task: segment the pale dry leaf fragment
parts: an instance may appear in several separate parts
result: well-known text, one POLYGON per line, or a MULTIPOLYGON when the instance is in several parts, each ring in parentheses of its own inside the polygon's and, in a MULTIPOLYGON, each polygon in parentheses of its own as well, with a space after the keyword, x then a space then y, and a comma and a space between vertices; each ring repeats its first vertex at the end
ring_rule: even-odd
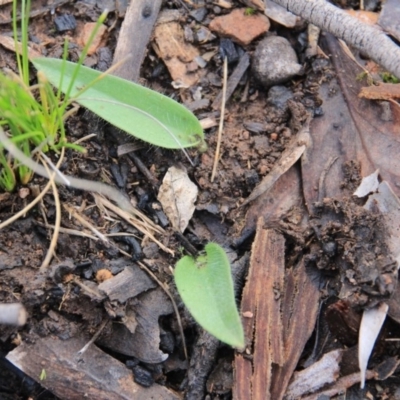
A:
POLYGON ((388 234, 387 241, 392 257, 396 260, 399 265, 400 261, 400 200, 393 191, 389 183, 384 180, 379 186, 377 192, 369 196, 368 200, 364 206, 365 209, 372 210, 378 208, 379 210, 385 217, 384 222, 388 234))
POLYGON ((379 184, 378 177, 379 173, 379 169, 377 170, 371 174, 363 178, 360 185, 359 186, 353 194, 353 195, 358 197, 361 198, 366 196, 371 193, 375 192, 378 188, 379 184))
POLYGON ((194 212, 195 208, 194 204, 197 198, 198 190, 197 186, 190 180, 185 169, 183 169, 172 166, 168 170, 164 178, 157 197, 161 204, 174 229, 183 232, 186 228, 194 212))
POLYGON ((313 393, 317 390, 326 385, 335 382, 339 376, 340 368, 339 364, 342 358, 342 350, 335 350, 326 354, 318 361, 313 364, 309 367, 299 372, 295 372, 293 375, 292 381, 288 387, 285 397, 287 399, 297 399, 307 393, 313 393))
POLYGON ((288 28, 293 28, 296 24, 298 17, 285 9, 285 8, 271 0, 265 0, 265 8, 264 13, 267 17, 280 24, 288 28))
POLYGON ((379 305, 373 308, 364 310, 360 326, 358 346, 358 354, 360 373, 360 387, 364 389, 368 361, 373 349, 376 340, 379 334, 386 317, 388 309, 388 305, 385 303, 380 303, 379 305))

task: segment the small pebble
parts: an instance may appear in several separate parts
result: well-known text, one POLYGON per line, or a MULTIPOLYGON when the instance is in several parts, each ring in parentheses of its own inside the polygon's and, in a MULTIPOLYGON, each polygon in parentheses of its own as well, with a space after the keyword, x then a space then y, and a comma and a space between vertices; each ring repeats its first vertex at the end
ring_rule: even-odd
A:
POLYGON ((198 22, 202 22, 206 16, 207 14, 207 10, 205 7, 201 7, 190 12, 189 15, 193 18, 198 22))
POLYGON ((133 374, 135 382, 145 387, 150 387, 154 382, 151 372, 150 372, 144 368, 139 365, 135 365, 137 366, 132 367, 133 374))
POLYGON ((284 86, 278 85, 270 88, 268 92, 268 96, 267 99, 268 103, 276 107, 281 110, 285 111, 287 108, 287 101, 293 97, 293 92, 288 88, 284 86))
POLYGON ((270 139, 274 141, 276 141, 278 139, 278 135, 277 133, 273 133, 270 135, 270 139))
POLYGON ((296 53, 291 46, 288 40, 282 37, 276 36, 271 36, 262 40, 257 46, 253 56, 252 69, 255 76, 262 84, 268 87, 286 82, 301 72, 302 67, 298 62, 296 53))
POLYGON ((214 6, 213 8, 213 12, 217 15, 221 13, 222 10, 221 9, 219 6, 214 6))

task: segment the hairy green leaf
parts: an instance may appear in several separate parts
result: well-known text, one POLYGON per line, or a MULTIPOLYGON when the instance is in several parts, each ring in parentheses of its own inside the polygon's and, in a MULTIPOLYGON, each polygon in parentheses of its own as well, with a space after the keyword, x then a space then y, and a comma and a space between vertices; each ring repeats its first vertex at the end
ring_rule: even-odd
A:
POLYGON ((205 246, 205 255, 201 255, 196 258, 189 256, 183 257, 177 264, 174 273, 175 282, 179 293, 183 301, 196 321, 206 330, 221 341, 237 348, 243 348, 245 343, 243 329, 235 301, 233 283, 229 261, 225 252, 220 246, 214 243, 210 243, 205 246))
MULTIPOLYGON (((71 90, 70 95, 75 101, 93 112, 108 122, 142 140, 161 147, 175 149, 197 146, 201 149, 205 148, 204 134, 200 124, 196 117, 182 105, 168 97, 147 88, 109 74, 105 74, 89 68, 81 66, 79 72, 71 90), (86 90, 81 90, 88 86, 86 90)), ((67 92, 77 64, 62 60, 49 58, 36 58, 32 61, 37 70, 43 71, 49 81, 63 92, 67 92)))

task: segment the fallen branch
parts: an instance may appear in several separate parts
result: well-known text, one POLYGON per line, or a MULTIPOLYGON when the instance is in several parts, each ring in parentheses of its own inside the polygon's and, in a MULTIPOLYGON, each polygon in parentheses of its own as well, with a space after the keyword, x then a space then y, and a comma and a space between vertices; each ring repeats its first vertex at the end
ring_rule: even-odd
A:
POLYGON ((383 32, 376 27, 365 24, 324 0, 272 0, 276 3, 282 6, 289 11, 303 18, 322 29, 331 33, 361 51, 374 61, 381 65, 389 72, 400 78, 400 48, 383 32))

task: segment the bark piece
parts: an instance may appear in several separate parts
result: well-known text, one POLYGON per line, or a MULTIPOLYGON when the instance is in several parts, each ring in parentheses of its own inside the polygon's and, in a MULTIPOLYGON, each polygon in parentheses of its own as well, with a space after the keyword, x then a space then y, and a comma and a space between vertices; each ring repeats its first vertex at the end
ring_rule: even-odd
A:
POLYGON ((113 324, 111 333, 101 336, 98 343, 113 350, 126 355, 135 357, 144 362, 151 363, 159 363, 164 361, 169 356, 163 353, 159 348, 160 340, 160 329, 158 321, 159 317, 163 315, 167 315, 173 313, 173 308, 169 299, 161 289, 156 289, 137 297, 133 302, 128 304, 126 308, 127 320, 127 326, 119 322, 113 324))
POLYGON ((192 72, 188 72, 188 66, 196 57, 200 55, 199 51, 193 46, 185 41, 184 32, 181 26, 178 22, 170 22, 157 25, 154 31, 154 49, 159 57, 163 60, 167 67, 174 82, 173 86, 177 88, 179 87, 186 88, 195 84, 198 80, 200 76, 199 71, 192 72))
POLYGON ((162 0, 137 0, 131 1, 123 23, 121 29, 114 55, 113 65, 123 60, 129 55, 132 56, 113 72, 115 75, 128 80, 137 81, 140 74, 140 68, 145 56, 149 40, 161 6, 162 0))
POLYGON ((80 399, 87 398, 101 400, 128 400, 134 398, 140 400, 154 399, 163 400, 179 400, 177 396, 165 388, 156 384, 149 388, 144 388, 133 381, 132 372, 119 361, 103 352, 92 344, 79 358, 76 353, 91 339, 82 337, 63 341, 49 337, 45 338, 36 340, 35 344, 31 345, 24 343, 8 354, 7 359, 32 378, 38 380, 43 370, 46 372, 46 379, 41 380, 41 385, 48 389, 61 399, 80 399))
POLYGON ((237 354, 235 360, 235 368, 234 399, 271 399, 278 400, 282 399, 305 344, 313 331, 318 309, 319 291, 315 284, 307 274, 303 262, 289 271, 285 271, 284 240, 282 235, 273 230, 262 228, 263 222, 260 217, 257 227, 257 233, 253 245, 248 279, 243 294, 241 309, 244 320, 245 333, 248 341, 254 341, 252 360, 245 357, 248 350, 243 354, 237 354))
POLYGON ((326 354, 319 360, 304 370, 294 373, 292 381, 289 386, 286 394, 287 398, 291 398, 296 399, 307 393, 312 393, 319 389, 325 385, 335 382, 339 376, 340 368, 339 364, 342 358, 342 350, 335 350, 326 354))
POLYGON ((105 293, 111 300, 116 300, 124 304, 129 298, 132 298, 143 292, 156 287, 156 284, 149 278, 147 274, 138 267, 134 265, 126 267, 123 271, 110 279, 106 280, 99 285, 98 289, 105 293))
POLYGON ((226 15, 214 18, 208 27, 220 36, 229 38, 243 46, 250 44, 255 39, 269 30, 270 26, 270 22, 266 16, 261 14, 246 15, 246 8, 237 9, 226 15))

